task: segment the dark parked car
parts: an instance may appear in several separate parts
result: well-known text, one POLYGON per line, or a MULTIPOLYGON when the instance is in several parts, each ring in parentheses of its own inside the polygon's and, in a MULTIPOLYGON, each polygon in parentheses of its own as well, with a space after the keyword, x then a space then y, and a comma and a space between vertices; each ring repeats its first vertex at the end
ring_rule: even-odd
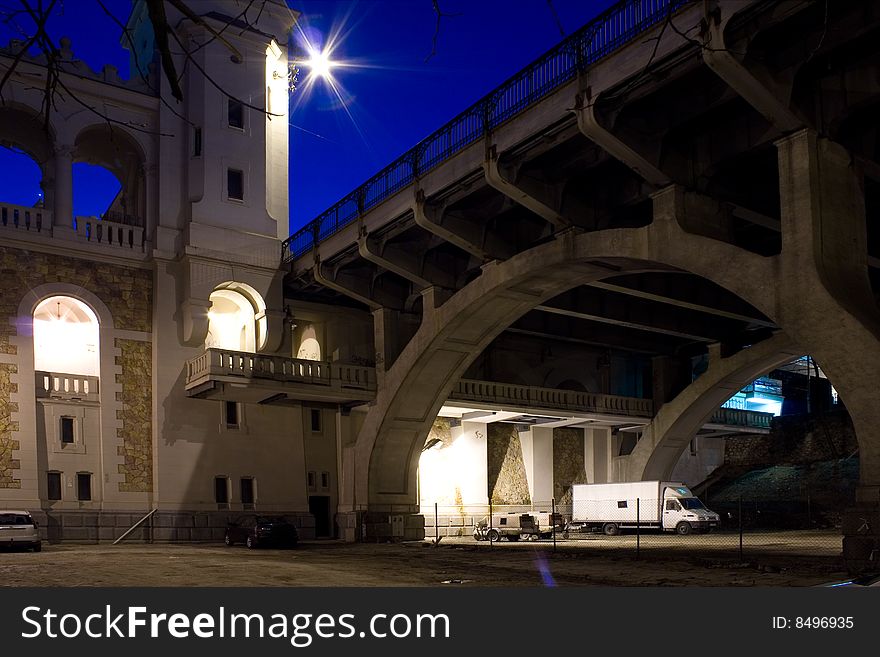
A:
POLYGON ((225 535, 225 544, 229 546, 239 543, 243 543, 249 548, 254 548, 267 546, 282 547, 295 547, 298 541, 298 533, 296 527, 282 517, 276 516, 247 516, 228 524, 225 535))

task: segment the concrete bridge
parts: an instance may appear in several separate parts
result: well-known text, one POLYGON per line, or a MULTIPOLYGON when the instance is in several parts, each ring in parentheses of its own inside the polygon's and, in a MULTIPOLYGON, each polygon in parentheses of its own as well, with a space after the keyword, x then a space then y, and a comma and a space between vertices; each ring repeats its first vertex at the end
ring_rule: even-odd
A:
MULTIPOLYGON (((716 0, 707 3, 625 1, 612 8, 411 150, 283 243, 286 297, 294 302, 341 305, 372 313, 376 390, 356 438, 343 451, 341 511, 382 523, 390 511, 415 514, 418 459, 433 420, 465 379, 610 391, 609 376, 652 399, 651 417, 622 471, 626 479, 667 477, 684 447, 727 398, 756 377, 803 354, 813 355, 831 379, 854 422, 860 447, 859 504, 875 504, 880 497, 880 339, 880 233, 876 217, 880 163, 876 140, 880 9, 876 3, 822 3, 716 0), (535 381, 553 360, 571 376, 556 375, 556 382, 535 381), (692 364, 708 355, 708 368, 694 381, 692 364), (610 368, 602 353, 617 354, 610 368)), ((848 537, 850 556, 867 558, 866 538, 848 537)), ((856 528, 846 519, 843 532, 853 534, 856 528)))

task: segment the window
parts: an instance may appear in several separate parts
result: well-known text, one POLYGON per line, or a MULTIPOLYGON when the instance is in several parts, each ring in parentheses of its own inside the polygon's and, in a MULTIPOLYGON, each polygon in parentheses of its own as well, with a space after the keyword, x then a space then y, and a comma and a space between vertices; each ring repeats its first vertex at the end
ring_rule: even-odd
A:
POLYGON ((61 430, 60 435, 62 444, 72 444, 75 442, 74 437, 74 418, 65 416, 61 418, 61 430))
POLYGON ((328 489, 329 487, 329 472, 322 472, 321 475, 321 485, 322 489, 328 489))
POLYGON ((695 456, 697 453, 696 439, 692 439, 690 442, 690 455, 695 456))
POLYGON ((48 500, 62 500, 61 472, 47 472, 47 496, 48 500))
POLYGON ((308 486, 311 490, 315 488, 316 474, 314 471, 309 471, 307 475, 307 480, 308 486))
POLYGON ((80 501, 91 501, 92 497, 91 492, 91 481, 92 477, 91 473, 77 473, 77 499, 80 501))
POLYGON ((225 423, 228 428, 238 428, 240 424, 239 417, 239 410, 237 402, 226 401, 224 402, 225 410, 225 423))
POLYGON ((228 504, 228 479, 224 476, 215 477, 214 485, 215 491, 215 502, 218 504, 228 504))
POLYGON ((228 100, 228 125, 230 127, 242 130, 244 129, 244 107, 241 101, 230 98, 228 100))
POLYGON ((675 511, 679 510, 680 507, 678 503, 674 500, 667 500, 666 505, 666 510, 671 511, 675 511))
POLYGON ((503 517, 499 520, 501 526, 503 526, 507 524, 507 518, 503 517))
POLYGON ((244 201, 244 176, 243 171, 231 168, 227 170, 227 198, 233 200, 244 201))
POLYGON ((241 497, 241 502, 245 505, 253 505, 254 501, 254 480, 250 477, 242 477, 240 481, 241 497))
POLYGON ((193 157, 200 157, 202 154, 202 129, 199 127, 195 127, 193 134, 193 157))
POLYGON ((627 508, 628 506, 627 501, 618 501, 617 503, 617 507, 620 508, 627 508))
POLYGON ((311 432, 321 432, 321 409, 311 409, 310 414, 311 432))

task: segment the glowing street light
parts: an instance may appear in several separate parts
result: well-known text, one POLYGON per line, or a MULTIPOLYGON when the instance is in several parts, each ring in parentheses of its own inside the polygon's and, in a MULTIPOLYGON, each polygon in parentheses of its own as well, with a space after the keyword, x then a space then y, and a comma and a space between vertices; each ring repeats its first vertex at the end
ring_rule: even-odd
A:
POLYGON ((335 62, 331 61, 329 52, 327 50, 319 52, 313 49, 310 53, 310 58, 302 64, 310 69, 313 76, 323 79, 329 79, 332 75, 331 69, 335 66, 335 62))

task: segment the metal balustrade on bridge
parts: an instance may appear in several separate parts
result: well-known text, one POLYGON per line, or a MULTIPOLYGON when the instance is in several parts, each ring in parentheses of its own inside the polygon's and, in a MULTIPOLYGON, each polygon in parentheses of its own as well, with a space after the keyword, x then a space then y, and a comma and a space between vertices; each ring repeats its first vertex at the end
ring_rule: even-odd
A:
POLYGON ((283 242, 282 259, 287 263, 316 247, 318 243, 354 222, 358 217, 413 183, 416 179, 489 134, 493 130, 572 80, 591 65, 693 0, 622 0, 573 34, 372 177, 366 182, 283 242))

